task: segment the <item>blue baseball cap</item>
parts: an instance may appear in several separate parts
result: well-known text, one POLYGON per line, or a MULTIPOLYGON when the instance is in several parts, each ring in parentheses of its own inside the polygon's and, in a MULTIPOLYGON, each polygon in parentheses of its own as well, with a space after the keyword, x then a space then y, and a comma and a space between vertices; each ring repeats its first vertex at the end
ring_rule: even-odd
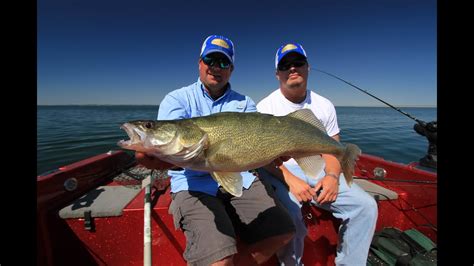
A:
POLYGON ((289 43, 284 45, 283 45, 277 50, 275 58, 275 68, 277 68, 279 63, 283 57, 287 55, 288 53, 295 52, 305 57, 306 60, 307 56, 306 53, 301 44, 295 43, 289 43))
POLYGON ((217 52, 219 52, 225 55, 230 61, 233 65, 234 59, 234 46, 231 40, 223 36, 216 35, 212 35, 208 37, 207 37, 203 43, 202 45, 200 57, 202 58, 203 57, 210 53, 217 52))

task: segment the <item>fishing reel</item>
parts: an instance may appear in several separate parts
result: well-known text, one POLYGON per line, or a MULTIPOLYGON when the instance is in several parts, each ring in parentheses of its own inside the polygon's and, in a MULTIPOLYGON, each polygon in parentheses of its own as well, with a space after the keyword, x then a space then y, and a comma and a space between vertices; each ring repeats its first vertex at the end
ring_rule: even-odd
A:
POLYGON ((414 125, 414 130, 419 134, 426 137, 429 143, 427 154, 426 156, 420 159, 420 165, 427 167, 437 169, 437 121, 434 121, 427 123, 423 121, 418 121, 418 123, 414 125))

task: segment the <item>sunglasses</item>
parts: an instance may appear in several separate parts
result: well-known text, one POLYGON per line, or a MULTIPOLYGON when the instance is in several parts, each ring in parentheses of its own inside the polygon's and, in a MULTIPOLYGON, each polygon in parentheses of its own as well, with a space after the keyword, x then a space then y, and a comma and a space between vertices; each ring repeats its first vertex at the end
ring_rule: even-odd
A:
POLYGON ((211 67, 216 66, 217 66, 222 69, 227 69, 229 68, 231 64, 229 60, 226 58, 216 58, 205 56, 202 59, 203 63, 211 67))
POLYGON ((305 65, 306 63, 306 61, 292 61, 290 62, 285 62, 278 65, 278 70, 281 71, 285 71, 289 70, 292 66, 297 67, 301 67, 305 65))

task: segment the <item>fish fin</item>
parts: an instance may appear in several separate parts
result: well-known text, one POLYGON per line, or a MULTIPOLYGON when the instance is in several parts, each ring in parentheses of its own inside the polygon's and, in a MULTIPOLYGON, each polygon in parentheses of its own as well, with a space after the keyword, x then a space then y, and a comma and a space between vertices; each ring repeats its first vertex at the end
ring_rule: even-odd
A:
MULTIPOLYGON (((242 189, 243 181, 240 172, 227 172, 217 171, 210 174, 218 184, 219 183, 227 192, 239 198, 242 194, 242 189)), ((218 165, 226 163, 232 160, 226 152, 224 152, 235 147, 232 139, 228 138, 220 141, 220 142, 212 144, 206 151, 206 160, 208 165, 212 168, 213 165, 218 165)))
POLYGON ((324 168, 325 162, 321 155, 317 154, 319 155, 308 156, 306 157, 294 158, 305 174, 307 176, 312 178, 316 178, 324 168))
POLYGON ((322 123, 315 115, 310 109, 305 108, 293 112, 288 114, 287 116, 295 118, 311 124, 312 125, 316 127, 325 133, 327 133, 325 126, 322 123))
POLYGON ((237 197, 239 197, 242 195, 243 179, 240 173, 241 172, 212 172, 211 175, 226 191, 233 195, 237 197))
POLYGON ((341 167, 343 171, 346 182, 350 188, 350 185, 351 187, 353 181, 354 167, 356 163, 356 160, 358 160, 358 156, 362 153, 361 152, 360 148, 356 145, 352 144, 348 143, 350 144, 346 144, 345 152, 344 153, 340 162, 341 162, 341 167))

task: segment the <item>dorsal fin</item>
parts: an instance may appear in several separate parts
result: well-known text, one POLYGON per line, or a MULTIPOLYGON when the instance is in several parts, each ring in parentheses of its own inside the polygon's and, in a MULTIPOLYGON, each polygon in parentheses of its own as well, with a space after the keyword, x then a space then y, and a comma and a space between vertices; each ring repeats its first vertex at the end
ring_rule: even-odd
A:
POLYGON ((304 108, 299 110, 298 110, 288 114, 287 116, 295 118, 306 122, 311 124, 319 129, 325 133, 327 133, 327 132, 324 126, 321 122, 314 114, 310 109, 304 108))

